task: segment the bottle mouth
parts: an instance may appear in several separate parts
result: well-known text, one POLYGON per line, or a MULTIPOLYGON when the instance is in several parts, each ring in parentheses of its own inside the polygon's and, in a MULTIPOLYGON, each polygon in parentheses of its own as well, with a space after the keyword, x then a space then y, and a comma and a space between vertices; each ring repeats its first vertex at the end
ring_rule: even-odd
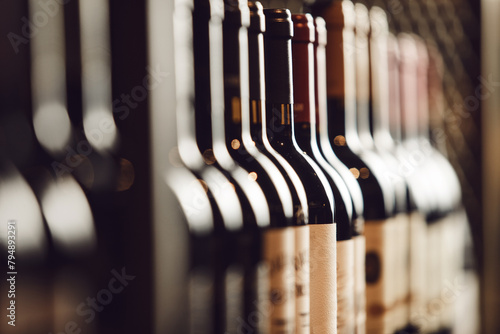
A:
POLYGON ((293 42, 300 42, 309 43, 315 41, 315 37, 314 20, 311 14, 293 14, 292 19, 294 31, 293 42))
POLYGON ((261 3, 257 1, 255 2, 250 1, 249 0, 248 5, 250 12, 250 21, 249 32, 258 33, 263 33, 265 30, 265 19, 263 7, 261 3))
POLYGON ((265 35, 268 37, 283 38, 287 39, 293 37, 294 34, 293 25, 291 18, 291 12, 287 9, 264 9, 265 20, 266 30, 265 35))
POLYGON ((344 1, 334 1, 330 3, 330 5, 322 9, 323 10, 317 14, 321 15, 324 18, 328 27, 336 28, 350 28, 354 29, 356 16, 354 8, 354 4, 350 1, 342 0, 344 1))
POLYGON ((327 35, 326 24, 325 20, 321 17, 316 17, 314 21, 315 33, 315 39, 314 44, 317 45, 326 46, 327 42, 327 35))
POLYGON ((224 23, 226 26, 230 26, 234 28, 247 27, 247 29, 250 25, 250 13, 249 8, 246 1, 240 0, 224 0, 224 23))

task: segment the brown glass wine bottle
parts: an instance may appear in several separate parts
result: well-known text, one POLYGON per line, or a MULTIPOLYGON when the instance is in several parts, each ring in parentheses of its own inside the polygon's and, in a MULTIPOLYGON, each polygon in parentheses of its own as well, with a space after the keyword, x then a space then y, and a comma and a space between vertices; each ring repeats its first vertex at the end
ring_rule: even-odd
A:
POLYGON ((325 294, 325 290, 331 289, 336 279, 335 271, 331 269, 336 267, 336 226, 334 222, 333 212, 334 208, 333 194, 326 178, 321 170, 312 160, 300 150, 295 139, 295 131, 293 119, 293 82, 291 56, 291 39, 293 35, 293 28, 290 11, 283 9, 270 9, 264 11, 266 17, 265 48, 266 102, 266 123, 272 134, 269 138, 271 145, 295 170, 299 176, 305 188, 308 202, 310 233, 311 321, 311 329, 320 331, 331 332, 332 328, 336 328, 336 318, 331 316, 336 307, 335 293, 325 294), (318 309, 314 308, 322 302, 324 307, 318 309), (329 314, 327 322, 322 315, 329 314))
POLYGON ((295 137, 299 146, 323 171, 333 191, 335 199, 335 220, 337 227, 337 328, 338 332, 353 332, 355 324, 354 295, 354 245, 351 237, 352 231, 352 201, 348 189, 343 180, 337 172, 326 160, 322 155, 318 145, 316 133, 316 121, 314 85, 314 43, 315 37, 314 20, 310 14, 295 14, 291 16, 294 24, 294 36, 292 40, 292 53, 294 93, 294 117, 295 137))

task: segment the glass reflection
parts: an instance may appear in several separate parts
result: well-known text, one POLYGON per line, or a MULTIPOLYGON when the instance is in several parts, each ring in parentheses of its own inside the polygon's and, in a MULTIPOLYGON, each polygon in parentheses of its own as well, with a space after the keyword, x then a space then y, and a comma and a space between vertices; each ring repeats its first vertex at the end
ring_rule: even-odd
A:
POLYGON ((96 245, 96 235, 92 213, 86 197, 78 183, 71 177, 63 177, 55 181, 49 182, 41 195, 41 202, 42 210, 53 238, 55 246, 65 253, 71 255, 87 252, 93 249, 96 245))

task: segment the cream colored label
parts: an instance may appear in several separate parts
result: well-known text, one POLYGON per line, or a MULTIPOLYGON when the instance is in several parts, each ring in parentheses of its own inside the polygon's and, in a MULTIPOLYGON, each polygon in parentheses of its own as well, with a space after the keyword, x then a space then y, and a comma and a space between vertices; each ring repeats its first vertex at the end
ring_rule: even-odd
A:
POLYGON ((444 325, 453 322, 455 325, 453 329, 457 333, 478 333, 478 314, 479 310, 478 305, 477 284, 477 278, 474 271, 465 270, 464 265, 464 257, 467 240, 471 235, 468 224, 469 224, 465 210, 461 209, 452 214, 449 219, 449 231, 445 249, 448 250, 448 261, 451 265, 450 271, 444 285, 442 293, 442 298, 449 309, 447 316, 443 319, 444 325), (455 283, 461 281, 465 284, 459 286, 455 283), (465 283, 469 279, 469 284, 465 283))
POLYGON ((354 333, 355 325, 355 314, 354 301, 355 297, 354 258, 354 241, 352 240, 337 241, 337 312, 337 327, 338 333, 344 333, 349 334, 354 333))
POLYGON ((258 283, 257 286, 257 301, 253 302, 256 307, 256 313, 249 316, 249 324, 254 328, 258 328, 257 333, 264 334, 268 334, 270 331, 267 319, 269 310, 270 309, 269 296, 270 287, 269 280, 269 270, 268 263, 263 261, 258 265, 256 274, 258 283))
POLYGON ((441 288, 442 270, 441 263, 442 257, 441 253, 442 251, 441 238, 442 222, 435 222, 427 226, 427 246, 426 250, 427 256, 427 283, 426 290, 427 322, 425 329, 429 331, 436 331, 439 329, 440 323, 441 310, 434 309, 436 306, 434 301, 439 300, 441 288))
POLYGON ((228 333, 237 333, 242 327, 244 321, 243 288, 243 269, 238 266, 231 266, 226 270, 225 279, 225 309, 226 331, 228 333))
POLYGON ((373 221, 365 221, 366 253, 366 278, 367 318, 366 331, 371 334, 388 333, 395 331, 394 310, 394 306, 397 299, 396 287, 397 261, 396 252, 397 248, 394 239, 396 236, 396 221, 393 219, 373 221))
POLYGON ((310 334, 310 301, 309 290, 310 292, 309 255, 310 240, 309 226, 298 226, 294 227, 295 233, 295 259, 294 263, 295 267, 295 306, 296 334, 310 334))
POLYGON ((395 267, 397 271, 395 276, 396 301, 394 313, 395 315, 395 324, 396 328, 401 329, 407 325, 409 321, 409 269, 409 239, 410 237, 409 232, 410 216, 406 214, 400 214, 395 217, 395 235, 393 241, 396 245, 396 262, 395 267))
POLYGON ((189 286, 189 334, 201 334, 206 332, 207 328, 212 328, 212 320, 213 316, 212 312, 213 308, 213 277, 209 271, 200 269, 195 269, 190 273, 189 286))
POLYGON ((467 220, 464 212, 459 211, 450 214, 439 222, 441 225, 441 275, 440 299, 444 300, 440 320, 440 327, 449 327, 452 325, 454 316, 453 311, 455 308, 456 298, 449 298, 448 285, 463 275, 463 262, 465 242, 465 236, 467 220))
POLYGON ((366 249, 365 245, 366 241, 364 235, 353 237, 354 247, 354 271, 355 299, 354 303, 355 313, 355 334, 366 334, 366 293, 365 270, 365 255, 366 249))
MULTIPOLYGON (((441 227, 440 231, 441 233, 441 254, 440 265, 441 269, 440 290, 440 299, 441 297, 441 293, 445 287, 445 282, 450 282, 453 280, 455 273, 455 263, 456 257, 455 253, 459 252, 455 243, 460 242, 456 238, 454 224, 456 216, 452 214, 440 221, 441 227)), ((452 321, 452 311, 453 303, 447 299, 447 303, 442 303, 442 309, 440 313, 440 327, 448 327, 452 321)))
POLYGON ((268 332, 272 334, 290 334, 294 332, 295 324, 295 272, 294 268, 295 242, 295 232, 293 227, 287 228, 273 229, 267 230, 264 236, 264 258, 269 270, 269 297, 268 328, 268 332))
POLYGON ((325 333, 332 334, 337 334, 337 272, 336 259, 337 255, 336 238, 336 224, 315 224, 310 226, 310 304, 311 334, 321 334, 325 333))
POLYGON ((420 213, 415 212, 411 214, 410 219, 410 321, 415 325, 419 326, 421 321, 420 316, 426 312, 425 306, 427 268, 426 262, 427 240, 427 227, 425 219, 420 213))

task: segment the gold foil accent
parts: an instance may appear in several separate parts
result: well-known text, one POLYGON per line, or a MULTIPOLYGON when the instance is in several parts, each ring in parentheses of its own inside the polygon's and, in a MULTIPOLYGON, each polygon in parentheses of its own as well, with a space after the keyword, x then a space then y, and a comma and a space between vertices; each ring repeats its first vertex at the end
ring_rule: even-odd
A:
POLYGON ((334 144, 337 146, 345 146, 346 144, 346 140, 344 136, 340 135, 339 135, 334 138, 334 144))
POLYGON ((121 160, 120 158, 120 166, 119 175, 117 183, 117 191, 123 191, 127 190, 133 185, 135 178, 135 172, 133 164, 128 160, 122 158, 121 160))
POLYGON ((232 109, 232 121, 235 123, 241 123, 241 102, 239 97, 233 97, 231 101, 232 109))
POLYGON ((253 124, 257 124, 258 117, 257 112, 258 114, 257 106, 257 102, 256 100, 252 100, 251 103, 252 122, 253 124))
POLYGON ((256 181, 258 177, 258 174, 255 172, 250 172, 248 175, 249 179, 252 181, 256 181))
POLYGON ((241 144, 239 140, 237 139, 233 139, 231 142, 231 146, 234 150, 238 150, 240 148, 241 144))
POLYGON ((208 149, 203 152, 203 158, 204 162, 208 165, 210 165, 214 164, 216 160, 214 155, 212 149, 208 149))
POLYGON ((356 179, 358 179, 360 175, 360 171, 356 168, 350 168, 351 173, 353 174, 356 179))
POLYGON ((362 179, 366 179, 370 176, 370 172, 368 168, 364 167, 360 169, 360 176, 362 179))

